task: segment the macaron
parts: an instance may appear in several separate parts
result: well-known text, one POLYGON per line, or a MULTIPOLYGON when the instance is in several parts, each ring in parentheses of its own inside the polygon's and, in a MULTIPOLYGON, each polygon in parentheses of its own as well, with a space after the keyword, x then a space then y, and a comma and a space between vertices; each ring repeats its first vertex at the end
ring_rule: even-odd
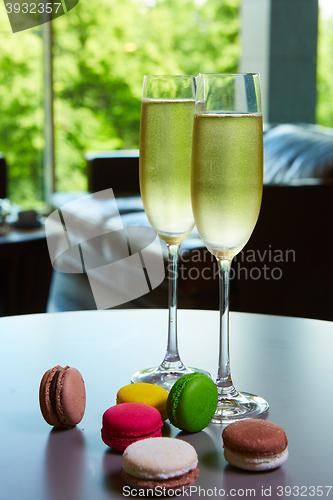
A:
POLYGON ((163 420, 167 419, 166 403, 168 396, 168 391, 160 386, 148 383, 137 383, 133 384, 130 384, 123 387, 118 391, 116 398, 116 404, 129 403, 137 403, 149 405, 157 409, 161 414, 163 420))
POLYGON ((104 412, 102 420, 102 425, 101 434, 103 442, 108 446, 114 449, 123 451, 130 444, 143 439, 154 437, 161 437, 162 434, 161 429, 163 425, 161 415, 157 409, 150 406, 136 403, 125 403, 113 406, 104 412))
POLYGON ((205 428, 210 422, 216 411, 218 402, 218 393, 216 385, 210 377, 198 372, 184 375, 178 379, 171 389, 167 401, 167 412, 170 422, 176 427, 182 430, 190 432, 198 432, 205 428))
POLYGON ((86 395, 84 381, 80 372, 75 368, 67 366, 63 368, 58 365, 53 368, 45 372, 40 384, 39 395, 40 408, 43 416, 46 422, 51 425, 58 428, 65 427, 72 427, 78 424, 84 416, 86 403, 86 395))
POLYGON ((288 448, 288 441, 285 431, 280 427, 274 423, 263 420, 249 420, 238 421, 228 425, 223 431, 222 435, 224 446, 224 455, 226 460, 233 466, 243 469, 255 471, 263 471, 273 469, 279 467, 287 460, 289 455, 288 448))
POLYGON ((197 454, 193 446, 182 440, 174 438, 160 437, 162 438, 154 438, 136 442, 132 444, 124 451, 123 458, 123 462, 121 474, 126 484, 133 488, 141 490, 152 490, 159 495, 164 491, 164 495, 171 496, 176 490, 181 491, 185 488, 191 486, 194 482, 199 473, 197 454))

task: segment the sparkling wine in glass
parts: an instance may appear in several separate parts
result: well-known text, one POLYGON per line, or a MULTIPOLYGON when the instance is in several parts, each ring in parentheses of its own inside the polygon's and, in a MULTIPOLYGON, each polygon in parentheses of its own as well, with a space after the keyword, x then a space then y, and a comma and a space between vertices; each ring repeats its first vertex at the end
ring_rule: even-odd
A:
POLYGON ((140 189, 145 211, 150 223, 161 239, 166 242, 168 251, 169 319, 167 349, 163 362, 157 367, 145 369, 132 375, 132 382, 145 382, 157 384, 169 390, 177 379, 184 374, 202 370, 186 367, 180 359, 177 340, 177 295, 178 261, 180 244, 194 228, 194 222, 191 203, 191 153, 195 99, 196 77, 183 75, 179 76, 153 76, 149 75, 144 77, 140 129, 140 157, 139 161, 140 179, 140 189))
POLYGON ((212 422, 227 423, 244 418, 259 417, 268 410, 268 403, 262 398, 249 393, 240 393, 234 387, 231 376, 229 354, 229 279, 231 263, 234 256, 241 251, 249 239, 256 224, 261 204, 263 180, 263 130, 259 74, 200 74, 198 78, 193 135, 191 191, 194 218, 199 233, 209 251, 216 257, 219 269, 220 319, 220 336, 218 373, 216 381, 219 395, 218 408, 212 422))

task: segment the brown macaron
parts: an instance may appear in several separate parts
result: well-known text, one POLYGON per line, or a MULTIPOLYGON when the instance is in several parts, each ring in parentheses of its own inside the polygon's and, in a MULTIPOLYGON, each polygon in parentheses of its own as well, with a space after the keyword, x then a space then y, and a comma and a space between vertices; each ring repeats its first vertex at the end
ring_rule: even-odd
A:
POLYGON ((59 364, 45 373, 40 383, 39 396, 40 408, 43 416, 46 422, 51 425, 58 428, 63 427, 72 427, 78 424, 82 419, 84 415, 86 402, 86 395, 84 381, 81 374, 77 369, 67 366, 63 368, 59 364))
POLYGON ((288 450, 288 441, 285 431, 277 425, 271 422, 263 420, 249 419, 232 423, 224 429, 222 435, 224 446, 224 456, 229 463, 239 468, 249 470, 258 471, 262 471, 276 468, 282 465, 287 459, 289 455, 288 450))

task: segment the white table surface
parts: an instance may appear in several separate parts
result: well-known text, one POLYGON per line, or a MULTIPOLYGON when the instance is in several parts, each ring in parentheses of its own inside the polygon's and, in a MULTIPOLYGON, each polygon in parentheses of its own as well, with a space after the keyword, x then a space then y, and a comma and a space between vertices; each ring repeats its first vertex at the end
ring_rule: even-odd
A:
MULTIPOLYGON (((123 484, 119 475, 122 462, 121 453, 112 451, 105 446, 100 437, 102 412, 114 404, 117 390, 129 382, 132 373, 162 361, 166 344, 167 312, 159 310, 111 310, 61 313, 0 318, 0 371, 1 375, 0 398, 0 498, 8 500, 99 500, 123 498, 123 484), (41 417, 38 400, 39 383, 44 372, 57 364, 74 366, 81 371, 86 384, 87 402, 85 417, 75 429, 55 432, 41 417)), ((279 470, 262 473, 245 473, 229 466, 223 456, 220 425, 212 424, 200 433, 178 435, 194 445, 198 452, 200 473, 195 485, 203 490, 191 491, 191 498, 203 498, 204 493, 218 499, 223 496, 265 498, 293 498, 297 496, 333 498, 332 450, 333 446, 333 323, 323 321, 239 313, 231 313, 231 369, 236 388, 261 395, 271 403, 267 418, 285 429, 289 440, 290 458, 279 470)), ((218 346, 218 313, 210 311, 179 311, 178 331, 180 353, 184 363, 205 369, 216 375, 218 346)), ((168 423, 164 425, 163 435, 177 436, 180 432, 168 423)))

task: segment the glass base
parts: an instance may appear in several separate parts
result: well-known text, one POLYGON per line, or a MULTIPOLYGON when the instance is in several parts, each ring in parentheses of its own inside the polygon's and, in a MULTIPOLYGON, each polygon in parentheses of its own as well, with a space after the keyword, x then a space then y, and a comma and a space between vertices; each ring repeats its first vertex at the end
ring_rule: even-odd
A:
POLYGON ((260 397, 246 392, 240 393, 234 390, 232 394, 222 394, 221 389, 218 388, 219 392, 219 398, 217 410, 212 420, 212 423, 217 423, 226 425, 233 422, 243 419, 256 418, 262 417, 269 409, 269 405, 267 401, 260 397))
POLYGON ((197 372, 205 374, 211 377, 210 373, 200 369, 189 367, 187 367, 180 362, 163 362, 159 367, 155 367, 142 370, 137 372, 132 375, 131 380, 132 383, 149 383, 158 385, 169 391, 176 381, 182 376, 186 374, 197 372))

